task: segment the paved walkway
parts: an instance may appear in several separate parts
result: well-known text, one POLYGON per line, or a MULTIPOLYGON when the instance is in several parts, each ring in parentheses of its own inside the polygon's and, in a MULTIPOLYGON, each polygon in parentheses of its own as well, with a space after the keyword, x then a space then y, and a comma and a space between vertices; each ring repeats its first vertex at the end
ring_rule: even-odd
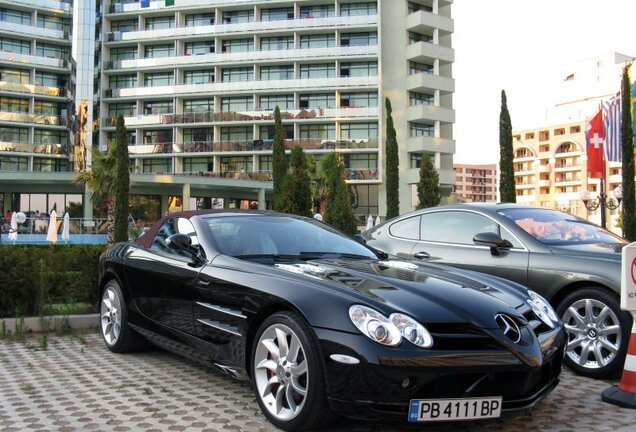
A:
MULTIPOLYGON (((113 354, 105 348, 99 335, 92 332, 84 337, 49 335, 47 349, 42 349, 37 338, 21 343, 0 341, 0 431, 163 431, 276 431, 260 412, 251 390, 247 384, 237 382, 217 372, 158 349, 127 355, 113 354)), ((580 378, 566 370, 562 376, 562 383, 553 393, 531 412, 505 414, 501 419, 466 423, 415 425, 381 425, 342 419, 328 432, 361 431, 533 431, 636 431, 636 411, 610 405, 600 401, 600 392, 611 383, 580 378)))

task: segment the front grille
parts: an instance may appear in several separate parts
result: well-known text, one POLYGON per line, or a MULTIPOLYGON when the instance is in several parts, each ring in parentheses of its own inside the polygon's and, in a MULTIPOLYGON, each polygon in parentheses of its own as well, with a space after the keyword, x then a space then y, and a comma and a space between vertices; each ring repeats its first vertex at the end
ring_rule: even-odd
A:
POLYGON ((434 343, 433 348, 437 350, 447 350, 451 351, 456 350, 479 350, 502 349, 501 345, 494 339, 479 328, 467 323, 444 323, 426 324, 426 327, 432 335, 434 343))

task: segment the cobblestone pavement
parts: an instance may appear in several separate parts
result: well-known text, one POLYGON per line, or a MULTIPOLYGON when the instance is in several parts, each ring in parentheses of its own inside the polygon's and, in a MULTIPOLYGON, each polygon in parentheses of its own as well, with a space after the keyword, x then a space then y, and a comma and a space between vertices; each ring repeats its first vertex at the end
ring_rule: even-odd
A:
MULTIPOLYGON (((36 336, 25 343, 0 341, 0 430, 5 431, 128 431, 276 431, 260 412, 249 386, 187 360, 158 349, 127 355, 112 354, 104 346, 99 334, 93 333, 84 336, 48 336, 47 347, 36 336)), ((405 425, 366 423, 342 419, 328 432, 365 431, 383 432, 390 431, 582 431, 635 430, 636 412, 604 403, 600 398, 601 391, 609 386, 610 381, 597 381, 581 378, 565 370, 559 387, 532 411, 504 414, 501 419, 449 424, 405 425)))

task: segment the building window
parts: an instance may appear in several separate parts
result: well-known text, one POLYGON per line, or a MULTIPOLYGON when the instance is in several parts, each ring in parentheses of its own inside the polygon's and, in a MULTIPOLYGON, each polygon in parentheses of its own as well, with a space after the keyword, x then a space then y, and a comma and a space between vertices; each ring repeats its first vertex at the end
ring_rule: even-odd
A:
POLYGON ((109 81, 109 89, 131 88, 137 86, 137 75, 112 75, 108 77, 109 81))
POLYGON ((185 44, 185 48, 184 53, 187 55, 201 55, 205 54, 214 53, 215 49, 215 45, 214 41, 201 41, 197 42, 189 42, 185 44))
POLYGON ((213 158, 184 158, 183 163, 183 168, 185 173, 210 172, 214 170, 213 158))
POLYGON ((166 16, 164 17, 150 17, 146 18, 145 23, 145 29, 150 30, 167 29, 175 27, 175 16, 166 16))
POLYGON ((344 153, 343 158, 344 166, 349 169, 378 169, 378 157, 377 153, 352 154, 348 154, 344 153))
POLYGON ((33 106, 33 110, 34 114, 39 115, 52 115, 50 116, 60 115, 62 111, 64 105, 60 104, 61 103, 47 101, 43 101, 35 100, 33 106))
POLYGON ((143 173, 171 173, 172 171, 171 160, 162 158, 163 159, 142 159, 142 165, 143 173))
POLYGON ((335 108, 336 105, 335 100, 335 94, 331 93, 322 93, 318 94, 301 94, 299 98, 300 108, 306 108, 310 109, 321 108, 335 108))
POLYGON ((419 169, 423 155, 428 155, 431 160, 434 164, 435 156, 434 154, 409 153, 409 165, 411 169, 419 169))
POLYGON ((378 123, 342 123, 341 126, 341 139, 376 139, 378 136, 378 123))
POLYGON ((425 124, 409 122, 410 132, 410 137, 421 137, 425 136, 429 137, 433 137, 435 132, 434 130, 434 126, 425 124))
POLYGON ((251 39, 231 39, 222 41, 222 52, 232 53, 243 52, 249 52, 254 50, 254 40, 250 38, 251 39))
POLYGON ((48 44, 38 43, 36 47, 36 55, 38 56, 68 60, 69 58, 69 48, 56 45, 48 44))
POLYGON ((160 129, 158 130, 147 130, 143 131, 143 143, 147 145, 150 144, 167 144, 173 142, 172 129, 160 129))
MULTIPOLYGON (((259 138, 262 140, 273 140, 275 133, 275 125, 267 125, 265 126, 259 126, 259 138)), ((294 129, 293 125, 282 125, 283 129, 283 139, 294 139, 294 129)))
POLYGON ((432 36, 419 33, 415 32, 409 32, 409 44, 411 44, 421 42, 427 42, 431 43, 433 42, 433 38, 432 36))
MULTIPOLYGON (((355 215, 366 220, 367 215, 379 215, 379 209, 378 199, 379 191, 379 185, 363 185, 357 184, 355 185, 348 185, 349 189, 351 204, 355 215)), ((365 224, 361 220, 361 224, 365 224)))
POLYGON ((0 156, 0 171, 12 172, 23 171, 28 171, 28 160, 26 157, 2 156, 0 156))
POLYGON ((419 4, 414 2, 409 2, 408 5, 408 12, 409 14, 414 13, 420 11, 431 12, 433 11, 432 7, 424 5, 419 4))
POLYGON ((231 127, 221 127, 221 141, 253 141, 253 130, 252 126, 233 126, 231 127))
POLYGON ((222 82, 237 82, 252 81, 254 77, 253 72, 253 67, 241 67, 239 68, 226 68, 222 70, 222 82))
POLYGON ((145 46, 145 58, 158 58, 169 57, 174 56, 174 44, 164 44, 166 45, 161 45, 145 46))
POLYGON ((304 64, 300 66, 300 79, 321 78, 328 78, 335 77, 335 63, 327 63, 325 64, 304 64))
POLYGON ((0 127, 0 142, 28 142, 28 129, 24 128, 0 127))
POLYGON ((293 36, 284 36, 280 37, 262 37, 260 40, 260 49, 264 51, 275 50, 286 50, 294 48, 294 40, 293 36))
POLYGON ((272 95, 260 96, 259 103, 259 110, 274 110, 277 105, 281 110, 287 109, 291 109, 295 108, 294 97, 292 93, 288 95, 272 95))
POLYGON ((319 5, 305 6, 301 6, 300 13, 300 18, 320 18, 331 17, 335 16, 335 8, 333 4, 327 5, 319 5))
POLYGON ((261 21, 269 21, 290 20, 294 19, 294 7, 284 7, 282 8, 269 8, 261 10, 261 21))
POLYGON ((273 171, 273 156, 271 155, 263 155, 259 156, 259 171, 264 172, 269 172, 273 171))
POLYGON ((184 143, 203 142, 214 142, 214 137, 213 128, 185 128, 183 131, 183 139, 184 143))
POLYGON ((294 78, 294 65, 279 65, 277 66, 260 66, 260 80, 285 80, 294 78))
POLYGON ((210 99, 202 99, 184 100, 184 113, 199 113, 214 112, 214 99, 212 98, 210 99))
POLYGON ((377 76, 378 70, 377 62, 360 62, 358 63, 341 63, 340 70, 340 76, 347 77, 356 77, 377 76))
POLYGON ((68 160, 64 159, 33 158, 33 171, 40 172, 64 172, 68 171, 68 160))
MULTIPOLYGON (((136 31, 138 28, 138 23, 137 19, 132 19, 128 20, 124 20, 112 21, 110 23, 111 32, 120 31, 118 32, 123 32, 136 31)), ((38 21, 40 17, 38 14, 38 21)))
POLYGON ((301 35, 300 44, 300 48, 326 48, 335 46, 335 34, 317 34, 315 35, 301 35))
POLYGON ((190 14, 186 15, 185 22, 186 27, 213 25, 215 21, 215 13, 207 13, 205 14, 190 14))
POLYGON ((340 46, 370 46, 377 45, 377 33, 373 32, 362 32, 360 33, 342 33, 340 40, 340 46))
POLYGON ((161 101, 148 101, 144 102, 144 115, 157 114, 169 114, 174 113, 173 102, 170 100, 163 100, 161 101))
POLYGON ((16 53, 21 54, 31 54, 31 43, 28 41, 24 41, 5 38, 0 38, 0 51, 4 51, 16 53))
POLYGON ((232 97, 222 98, 221 103, 221 111, 224 112, 249 111, 253 110, 253 99, 250 95, 246 97, 232 97))
POLYGON ((0 68, 0 81, 17 84, 30 84, 30 73, 28 70, 14 69, 10 69, 0 68))
POLYGON ((160 72, 156 73, 146 73, 144 77, 144 87, 152 87, 165 86, 172 85, 174 81, 174 77, 172 72, 160 72))
POLYGON ((222 16, 222 20, 223 24, 231 24, 253 22, 254 20, 254 13, 253 8, 249 10, 233 11, 224 11, 222 16))
POLYGON ((112 48, 110 51, 110 57, 111 61, 131 60, 137 58, 137 51, 136 47, 126 47, 124 48, 112 48))
POLYGON ((359 93, 341 93, 340 100, 340 107, 378 107, 378 97, 377 92, 361 92, 359 93))
POLYGON ((220 167, 222 172, 253 172, 253 160, 252 156, 224 156, 220 158, 220 167))
POLYGON ((434 66, 432 65, 410 61, 409 64, 409 74, 411 75, 419 73, 433 74, 434 72, 434 66))
POLYGON ((28 113, 29 109, 29 101, 26 99, 3 97, 0 96, 0 112, 23 113, 28 113))
POLYGON ((121 114, 125 117, 134 116, 136 115, 136 103, 112 103, 108 105, 108 115, 110 118, 117 117, 121 114))
POLYGON ((184 84, 202 84, 213 83, 215 80, 215 74, 213 69, 205 70, 184 71, 184 84))
POLYGON ((48 87, 61 87, 65 86, 65 78, 60 75, 49 73, 41 72, 37 71, 35 75, 35 84, 48 87))
POLYGON ((0 8, 0 21, 10 23, 23 25, 30 26, 32 21, 31 20, 31 13, 27 12, 20 11, 2 8, 0 8))
POLYGON ((335 139, 335 124, 331 123, 332 124, 310 124, 300 125, 299 132, 301 139, 335 139))
POLYGON ((423 93, 414 92, 410 91, 409 94, 409 102, 411 106, 418 105, 433 105, 435 100, 434 95, 427 94, 423 93))
POLYGON ((56 131, 39 129, 35 129, 33 136, 33 142, 37 144, 58 144, 67 145, 69 142, 68 136, 68 132, 64 131, 56 131))
POLYGON ((369 15, 373 15, 377 14, 377 6, 376 2, 365 2, 363 3, 351 3, 341 4, 340 11, 340 16, 350 16, 369 15))

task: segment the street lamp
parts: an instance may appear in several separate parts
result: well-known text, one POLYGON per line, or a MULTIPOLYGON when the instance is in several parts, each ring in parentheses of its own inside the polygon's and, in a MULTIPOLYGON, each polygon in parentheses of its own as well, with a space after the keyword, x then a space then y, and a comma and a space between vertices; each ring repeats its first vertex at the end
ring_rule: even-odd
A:
MULTIPOLYGON (((0 214, 0 244, 2 239, 1 234, 17 232, 17 229, 12 228, 9 222, 5 218, 4 216, 0 214)), ((23 223, 27 220, 25 213, 21 212, 17 212, 13 217, 15 217, 16 222, 18 225, 23 223)))
POLYGON ((604 191, 603 186, 603 182, 601 179, 600 188, 600 193, 596 199, 591 199, 590 191, 584 190, 580 192, 580 198, 583 202, 586 208, 590 211, 594 211, 600 207, 601 219, 601 226, 606 229, 606 220, 605 209, 615 210, 620 207, 623 195, 623 191, 622 186, 617 186, 613 191, 614 199, 610 198, 604 191))

